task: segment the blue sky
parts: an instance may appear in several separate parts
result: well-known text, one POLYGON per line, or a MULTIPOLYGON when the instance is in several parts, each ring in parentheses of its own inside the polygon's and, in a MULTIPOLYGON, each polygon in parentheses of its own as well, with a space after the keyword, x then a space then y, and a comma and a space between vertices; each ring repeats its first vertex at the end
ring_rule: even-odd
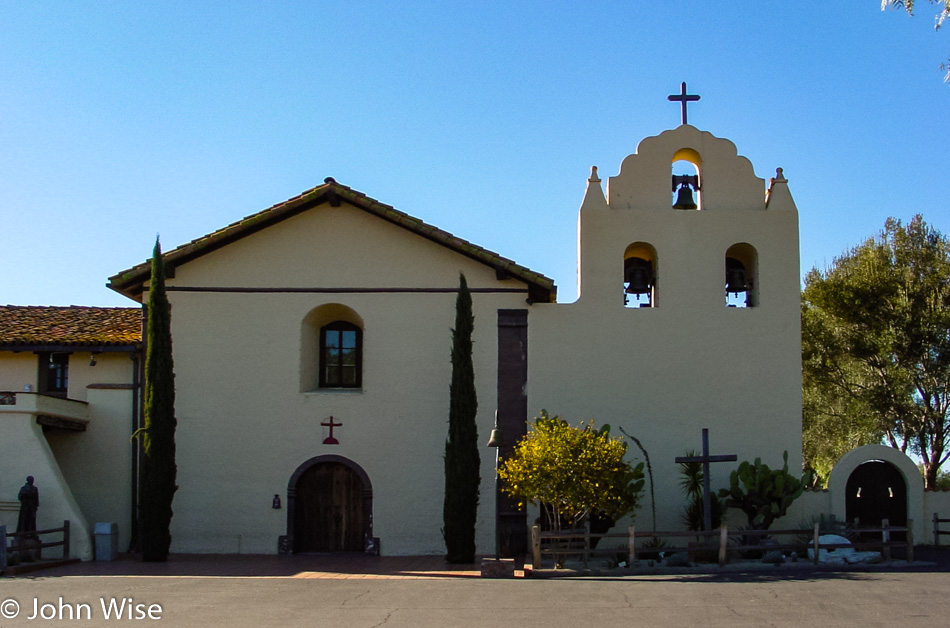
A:
POLYGON ((135 305, 104 287, 107 277, 147 259, 157 232, 167 250, 295 195, 333 175, 339 182, 555 278, 563 302, 575 299, 576 215, 592 164, 611 177, 642 138, 679 125, 679 106, 666 100, 683 82, 703 99, 690 107, 690 124, 734 142, 764 179, 783 167, 800 212, 802 271, 825 266, 846 249, 879 231, 888 215, 908 219, 915 213, 950 235, 948 176, 950 89, 938 67, 950 50, 950 31, 933 33, 932 6, 921 3, 914 19, 896 11, 881 12, 878 0, 849 0, 831 4, 738 2, 368 2, 23 2, 0 0, 0 226, 0 303, 24 305, 135 305))

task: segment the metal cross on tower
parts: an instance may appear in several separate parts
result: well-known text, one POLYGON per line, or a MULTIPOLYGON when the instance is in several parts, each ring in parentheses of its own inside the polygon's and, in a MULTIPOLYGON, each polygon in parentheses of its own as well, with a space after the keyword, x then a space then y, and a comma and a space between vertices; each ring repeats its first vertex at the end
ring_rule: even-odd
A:
POLYGON ((678 101, 681 103, 682 117, 682 124, 687 124, 687 103, 693 101, 698 101, 701 97, 698 95, 688 95, 687 93, 686 82, 681 82, 681 93, 667 96, 669 101, 678 101))
POLYGON ((710 474, 709 463, 716 462, 737 461, 737 455, 719 455, 709 456, 708 428, 702 428, 702 456, 680 457, 675 458, 675 463, 682 463, 701 462, 703 465, 703 500, 704 530, 708 531, 711 530, 711 511, 710 474))

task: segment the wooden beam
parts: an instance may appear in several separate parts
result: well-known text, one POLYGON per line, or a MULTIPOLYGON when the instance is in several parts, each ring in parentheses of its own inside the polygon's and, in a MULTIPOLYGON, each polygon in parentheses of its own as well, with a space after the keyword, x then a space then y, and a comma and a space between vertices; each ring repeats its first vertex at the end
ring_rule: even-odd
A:
POLYGON ((47 415, 39 415, 36 420, 37 424, 47 428, 62 429, 72 431, 84 432, 87 428, 88 421, 76 419, 72 419, 60 417, 56 417, 47 415))

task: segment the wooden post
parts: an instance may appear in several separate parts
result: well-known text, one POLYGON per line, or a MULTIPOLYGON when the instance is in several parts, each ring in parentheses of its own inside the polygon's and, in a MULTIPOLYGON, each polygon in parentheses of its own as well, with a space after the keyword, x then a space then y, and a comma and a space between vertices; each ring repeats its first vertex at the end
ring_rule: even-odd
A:
POLYGON ((631 525, 628 528, 628 566, 631 567, 634 565, 636 559, 635 540, 635 527, 631 525))
POLYGON ((914 544, 913 523, 913 519, 908 519, 906 523, 907 530, 906 534, 907 548, 907 559, 908 563, 913 562, 914 554, 914 544))
POLYGON ((534 525, 531 530, 532 530, 532 566, 534 570, 541 569, 541 539, 540 526, 534 525))
POLYGON ((887 560, 891 560, 891 553, 889 545, 890 539, 889 524, 889 520, 885 518, 886 519, 882 519, 882 541, 884 545, 882 549, 882 553, 883 557, 887 560))
POLYGON ((67 560, 70 556, 70 521, 65 519, 63 529, 63 558, 67 560))
POLYGON ((813 563, 817 565, 819 562, 819 556, 820 546, 819 542, 820 528, 820 524, 815 522, 813 533, 813 544, 814 552, 813 563))
POLYGON ((720 567, 724 566, 726 562, 727 554, 728 530, 726 525, 721 525, 720 530, 719 557, 718 558, 720 567))
POLYGON ((583 557, 585 569, 588 565, 590 553, 591 541, 590 533, 589 518, 584 527, 584 552, 583 557))
POLYGON ((934 545, 939 547, 939 520, 938 513, 934 511, 933 518, 933 523, 934 545))

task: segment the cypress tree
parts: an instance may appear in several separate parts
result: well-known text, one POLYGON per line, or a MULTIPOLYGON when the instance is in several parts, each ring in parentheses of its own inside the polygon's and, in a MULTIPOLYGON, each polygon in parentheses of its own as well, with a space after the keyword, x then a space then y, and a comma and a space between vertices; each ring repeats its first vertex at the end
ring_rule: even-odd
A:
POLYGON ((165 289, 165 270, 158 237, 153 252, 147 311, 148 315, 144 402, 144 427, 136 433, 143 443, 141 500, 139 510, 140 543, 143 561, 162 562, 167 560, 171 540, 170 527, 173 497, 176 490, 175 432, 177 423, 174 408, 175 395, 170 322, 170 308, 165 289))
POLYGON ((479 497, 480 475, 480 463, 476 422, 477 404, 472 356, 472 335, 474 324, 471 295, 464 275, 460 274, 460 282, 456 304, 456 316, 455 327, 452 331, 453 344, 451 353, 452 373, 450 392, 449 432, 445 449, 445 491, 443 515, 443 533, 447 550, 446 560, 451 563, 471 563, 475 561, 475 529, 479 497))

